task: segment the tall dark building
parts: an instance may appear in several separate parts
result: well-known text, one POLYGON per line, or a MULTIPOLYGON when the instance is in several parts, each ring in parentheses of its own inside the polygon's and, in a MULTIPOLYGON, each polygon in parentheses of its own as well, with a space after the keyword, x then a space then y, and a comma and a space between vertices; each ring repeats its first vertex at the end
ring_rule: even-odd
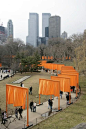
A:
POLYGON ((45 27, 45 37, 49 37, 49 27, 45 27))
POLYGON ((61 20, 60 16, 51 16, 49 19, 49 38, 53 38, 60 37, 61 33, 61 20))
POLYGON ((0 27, 0 34, 5 34, 5 27, 1 26, 0 27))

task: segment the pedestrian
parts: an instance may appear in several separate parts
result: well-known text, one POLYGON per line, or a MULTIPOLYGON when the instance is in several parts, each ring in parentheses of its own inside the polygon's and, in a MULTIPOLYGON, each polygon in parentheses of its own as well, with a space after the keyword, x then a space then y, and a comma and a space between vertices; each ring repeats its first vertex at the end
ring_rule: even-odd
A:
POLYGON ((22 81, 20 84, 21 88, 22 86, 22 81))
POLYGON ((22 82, 22 87, 24 87, 24 84, 22 82))
POLYGON ((23 111, 22 106, 21 106, 18 111, 19 111, 19 116, 20 114, 19 119, 19 121, 21 117, 22 119, 22 113, 23 111))
POLYGON ((15 115, 18 120, 18 108, 16 108, 15 111, 15 115))
POLYGON ((1 78, 2 80, 2 76, 1 74, 1 78))
POLYGON ((75 86, 73 86, 72 90, 73 88, 73 94, 75 90, 75 86))
POLYGON ((60 91, 60 94, 62 100, 62 97, 63 91, 60 91))
POLYGON ((52 109, 53 103, 51 98, 50 100, 50 104, 49 102, 50 108, 51 111, 52 109))
POLYGON ((3 117, 4 123, 3 123, 4 125, 6 120, 7 122, 6 118, 7 120, 7 114, 5 110, 4 115, 4 119, 3 117))
POLYGON ((50 99, 48 99, 48 109, 50 108, 50 104, 49 106, 50 102, 50 99))
POLYGON ((32 113, 33 105, 33 101, 30 102, 30 108, 32 113))
POLYGON ((32 86, 30 86, 29 90, 29 94, 33 95, 32 94, 32 86))
MULTIPOLYGON (((66 93, 66 96, 67 104, 69 104, 69 91, 67 95, 66 93)), ((71 95, 70 98, 71 100, 71 95)))
POLYGON ((4 124, 4 110, 1 115, 2 121, 1 125, 2 124, 4 124))
POLYGON ((36 112, 36 102, 34 102, 33 105, 33 112, 36 112))

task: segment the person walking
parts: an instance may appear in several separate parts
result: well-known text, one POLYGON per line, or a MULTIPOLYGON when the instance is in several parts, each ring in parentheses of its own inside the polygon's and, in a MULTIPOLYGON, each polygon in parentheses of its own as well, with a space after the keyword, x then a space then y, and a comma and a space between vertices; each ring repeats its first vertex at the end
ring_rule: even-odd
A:
POLYGON ((4 124, 4 110, 1 115, 2 121, 1 125, 2 124, 4 124))
POLYGON ((32 86, 30 86, 29 90, 29 94, 33 95, 32 94, 32 86))
POLYGON ((2 76, 1 74, 1 78, 2 80, 2 76))
POLYGON ((22 83, 22 87, 24 87, 24 83, 22 83))
POLYGON ((62 100, 62 97, 63 91, 60 91, 60 94, 62 100))
POLYGON ((33 105, 33 101, 30 102, 30 108, 32 113, 33 105))
POLYGON ((18 108, 16 108, 15 111, 15 115, 18 120, 18 108))
POLYGON ((48 110, 50 107, 50 99, 48 99, 48 110))
POLYGON ((34 102, 33 105, 33 112, 36 112, 36 102, 34 102))
POLYGON ((21 88, 22 86, 22 81, 20 84, 21 88))
POLYGON ((19 116, 20 114, 19 119, 19 121, 21 117, 22 119, 22 113, 23 111, 22 106, 21 106, 18 111, 19 111, 19 116))
POLYGON ((51 98, 49 105, 50 105, 50 109, 52 112, 52 109, 53 103, 51 98))
POLYGON ((7 122, 6 118, 7 120, 7 114, 5 110, 4 115, 4 119, 3 117, 4 123, 3 123, 4 125, 6 120, 7 122))

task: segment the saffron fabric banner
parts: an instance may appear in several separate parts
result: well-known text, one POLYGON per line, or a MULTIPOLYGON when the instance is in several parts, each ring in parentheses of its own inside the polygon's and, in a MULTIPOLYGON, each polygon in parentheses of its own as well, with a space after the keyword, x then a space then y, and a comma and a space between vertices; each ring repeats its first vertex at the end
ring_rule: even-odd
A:
POLYGON ((75 75, 63 74, 58 74, 58 77, 70 77, 70 86, 76 86, 77 88, 77 76, 75 75))
POLYGON ((51 80, 47 79, 39 79, 39 94, 46 95, 52 95, 60 97, 59 96, 60 86, 60 82, 58 81, 51 80))
POLYGON ((25 109, 26 96, 28 89, 29 88, 24 88, 20 87, 7 84, 6 87, 6 95, 7 99, 6 97, 7 104, 12 104, 16 107, 17 106, 22 106, 23 109, 25 109))
POLYGON ((61 70, 74 70, 73 66, 63 66, 62 68, 61 66, 61 70))
POLYGON ((51 76, 51 79, 54 80, 60 81, 60 90, 64 92, 70 92, 70 78, 68 77, 63 77, 51 76))

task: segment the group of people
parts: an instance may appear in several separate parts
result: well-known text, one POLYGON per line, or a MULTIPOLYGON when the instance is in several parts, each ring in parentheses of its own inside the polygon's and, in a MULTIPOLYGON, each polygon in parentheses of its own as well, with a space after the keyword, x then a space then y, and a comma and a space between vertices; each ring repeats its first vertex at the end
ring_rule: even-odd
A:
MULTIPOLYGON (((22 106, 18 109, 16 106, 15 112, 15 116, 18 120, 18 112, 19 114, 19 121, 21 117, 22 119, 22 113, 23 111, 22 106)), ((6 119, 10 117, 7 117, 7 115, 6 111, 3 111, 2 114, 2 123, 0 124, 6 124, 4 123, 8 120, 6 119)))
POLYGON ((50 100, 49 98, 48 103, 48 110, 50 108, 51 111, 52 109, 53 103, 51 98, 50 100))
POLYGON ((18 120, 18 112, 20 116, 19 117, 19 121, 21 117, 22 119, 22 111, 23 113, 22 105, 18 110, 17 106, 15 110, 15 115, 18 120))
POLYGON ((31 113, 32 111, 35 112, 36 112, 36 102, 31 101, 30 104, 31 113))

